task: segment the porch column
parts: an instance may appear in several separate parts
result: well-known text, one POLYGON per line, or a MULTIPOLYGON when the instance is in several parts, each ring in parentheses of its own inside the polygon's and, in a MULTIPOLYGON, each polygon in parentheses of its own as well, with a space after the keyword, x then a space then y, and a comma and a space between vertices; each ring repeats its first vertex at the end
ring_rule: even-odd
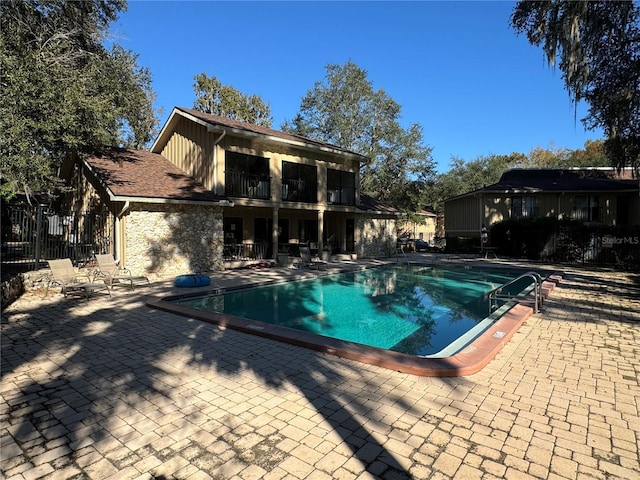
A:
POLYGON ((318 253, 322 252, 324 246, 323 243, 323 237, 324 215, 324 210, 319 208, 318 213, 318 253))
POLYGON ((114 229, 115 231, 113 235, 113 257, 115 261, 120 263, 120 265, 124 265, 124 243, 123 239, 124 237, 122 233, 123 229, 123 225, 124 219, 114 215, 114 229))
POLYGON ((277 261, 277 253, 279 248, 278 244, 279 236, 279 207, 274 206, 273 210, 272 219, 272 242, 273 246, 272 253, 272 259, 277 261))

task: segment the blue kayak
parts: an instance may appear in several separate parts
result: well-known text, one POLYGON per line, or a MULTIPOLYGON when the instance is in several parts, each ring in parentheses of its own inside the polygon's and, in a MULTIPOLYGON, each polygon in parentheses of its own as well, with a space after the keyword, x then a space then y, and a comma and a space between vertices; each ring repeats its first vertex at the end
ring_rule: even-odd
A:
POLYGON ((208 286, 210 283, 210 279, 208 276, 200 274, 188 274, 182 275, 176 277, 174 281, 174 285, 178 287, 197 287, 208 286))

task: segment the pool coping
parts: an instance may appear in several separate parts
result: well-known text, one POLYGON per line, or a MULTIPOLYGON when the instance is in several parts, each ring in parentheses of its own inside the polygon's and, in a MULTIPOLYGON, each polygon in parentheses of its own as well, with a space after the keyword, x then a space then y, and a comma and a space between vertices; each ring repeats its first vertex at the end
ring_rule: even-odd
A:
MULTIPOLYGON (((148 307, 213 324, 222 327, 302 347, 359 362, 414 375, 432 377, 443 377, 466 376, 478 372, 492 360, 529 317, 534 314, 534 297, 532 293, 514 303, 509 309, 480 335, 454 355, 439 358, 410 355, 323 336, 307 332, 230 315, 200 310, 170 302, 187 295, 175 295, 150 299, 145 303, 148 307)), ((542 283, 542 296, 543 302, 562 279, 562 273, 555 273, 548 276, 542 283)), ((265 285, 263 281, 241 287, 206 289, 199 292, 223 293, 265 285)))

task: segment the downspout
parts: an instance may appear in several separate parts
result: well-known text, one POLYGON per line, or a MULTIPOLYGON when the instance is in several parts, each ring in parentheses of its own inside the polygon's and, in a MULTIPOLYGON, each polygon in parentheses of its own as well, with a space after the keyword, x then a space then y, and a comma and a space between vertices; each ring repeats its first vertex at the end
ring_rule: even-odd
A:
MULTIPOLYGON (((485 225, 486 227, 485 212, 485 211, 483 203, 483 198, 484 198, 482 193, 481 192, 479 196, 480 224, 478 229, 479 233, 479 237, 481 240, 482 234, 482 226, 485 225)), ((481 244, 482 246, 482 241, 481 244)))
POLYGON ((557 202, 556 223, 556 230, 553 236, 553 252, 555 253, 557 247, 559 231, 558 229, 559 223, 561 219, 561 208, 562 200, 566 192, 562 190, 558 196, 557 202))
MULTIPOLYGON (((214 141, 213 146, 213 184, 214 188, 213 189, 213 193, 217 195, 218 193, 217 168, 217 146, 227 133, 226 130, 222 130, 220 136, 214 141)), ((214 129, 210 126, 206 128, 208 133, 213 133, 214 129)))
POLYGON ((121 257, 121 253, 124 254, 124 245, 120 246, 121 240, 122 229, 121 224, 121 218, 126 212, 130 206, 130 202, 126 200, 124 205, 120 212, 116 215, 115 220, 115 232, 114 253, 116 262, 120 262, 123 255, 121 257))

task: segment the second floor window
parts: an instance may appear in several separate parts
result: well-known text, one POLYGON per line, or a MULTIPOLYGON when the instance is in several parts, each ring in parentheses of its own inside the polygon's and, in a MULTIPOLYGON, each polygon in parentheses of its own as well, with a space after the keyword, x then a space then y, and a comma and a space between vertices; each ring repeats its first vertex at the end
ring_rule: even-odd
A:
POLYGON ((519 196, 511 198, 511 218, 531 218, 537 216, 537 204, 535 196, 519 196))
POLYGON ((291 201, 313 203, 317 203, 317 170, 316 166, 287 162, 282 162, 282 200, 287 201, 291 201))
POLYGON ((590 195, 580 195, 575 197, 575 201, 572 213, 572 219, 590 222, 595 222, 602 221, 602 213, 598 196, 590 195))
POLYGON ((355 173, 346 171, 327 169, 327 201, 332 204, 349 205, 355 205, 355 173))
POLYGON ((269 159, 267 158, 227 151, 225 154, 225 191, 228 196, 245 197, 249 198, 266 199, 270 199, 270 182, 269 159))

